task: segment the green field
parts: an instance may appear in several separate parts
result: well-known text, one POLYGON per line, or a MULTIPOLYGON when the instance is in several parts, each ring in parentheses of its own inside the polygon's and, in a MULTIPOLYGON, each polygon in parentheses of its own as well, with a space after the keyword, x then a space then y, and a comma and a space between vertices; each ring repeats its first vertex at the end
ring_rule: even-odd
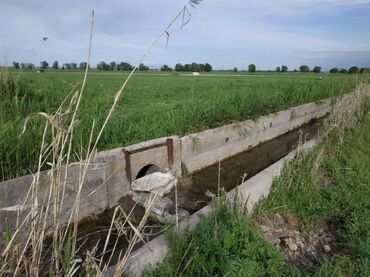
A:
MULTIPOLYGON (((121 100, 98 145, 98 151, 131 144, 150 139, 170 135, 181 135, 219 126, 228 123, 253 118, 293 106, 341 94, 352 90, 357 82, 357 78, 350 75, 304 74, 255 74, 257 75, 222 73, 196 77, 167 74, 135 74, 127 88, 127 92, 121 100)), ((45 121, 36 113, 41 111, 51 114, 55 111, 71 90, 83 77, 83 72, 48 72, 41 74, 34 72, 24 72, 18 82, 0 80, 0 181, 26 174, 35 170, 45 121), (21 135, 25 119, 31 116, 24 134, 21 135)), ((96 124, 95 130, 99 130, 112 104, 116 92, 128 74, 91 72, 88 77, 87 85, 78 116, 79 123, 74 140, 75 153, 81 153, 81 147, 86 147, 93 120, 96 124)))

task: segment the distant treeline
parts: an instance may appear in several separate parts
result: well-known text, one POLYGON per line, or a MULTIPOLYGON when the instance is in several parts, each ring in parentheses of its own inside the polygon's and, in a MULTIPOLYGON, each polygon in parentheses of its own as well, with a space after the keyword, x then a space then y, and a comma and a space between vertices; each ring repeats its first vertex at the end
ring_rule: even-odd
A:
MULTIPOLYGON (((203 64, 195 63, 185 64, 177 63, 174 68, 164 64, 160 69, 162 71, 193 72, 209 72, 213 71, 212 65, 208 63, 203 64)), ((85 61, 78 64, 74 62, 69 63, 65 63, 60 66, 58 61, 54 61, 51 66, 45 60, 40 63, 39 69, 44 70, 51 68, 55 70, 78 70, 76 69, 85 70, 87 65, 85 61)), ((107 63, 102 61, 97 64, 96 69, 103 71, 130 71, 135 67, 127 62, 113 62, 107 63)), ((360 68, 356 66, 353 66, 347 69, 332 68, 329 72, 333 74, 338 73, 358 74, 370 73, 370 68, 360 68)), ((320 73, 322 70, 321 66, 315 66, 311 69, 308 65, 303 65, 296 69, 290 71, 293 72, 300 72, 304 73, 309 72, 320 73)), ((35 65, 31 63, 23 63, 13 62, 13 67, 16 69, 22 68, 35 69, 35 65)), ((284 65, 275 67, 275 70, 259 70, 259 72, 288 72, 288 66, 284 65)), ((246 70, 241 70, 241 72, 248 72, 252 73, 257 72, 257 68, 255 64, 250 64, 246 70)), ((142 63, 138 67, 138 71, 147 71, 151 69, 142 63)), ((228 70, 216 70, 223 72, 238 72, 239 70, 236 66, 232 69, 228 70)))

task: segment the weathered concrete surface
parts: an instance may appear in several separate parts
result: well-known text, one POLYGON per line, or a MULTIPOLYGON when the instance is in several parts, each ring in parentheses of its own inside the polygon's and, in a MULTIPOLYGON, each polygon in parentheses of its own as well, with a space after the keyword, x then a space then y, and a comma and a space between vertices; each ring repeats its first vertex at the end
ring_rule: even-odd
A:
MULTIPOLYGON (((226 198, 230 201, 237 199, 239 204, 243 205, 251 212, 256 203, 268 195, 274 178, 280 175, 281 172, 286 163, 294 159, 298 152, 307 151, 317 144, 315 140, 311 140, 290 153, 286 156, 259 173, 228 193, 226 198)), ((164 260, 169 249, 168 242, 165 235, 163 234, 152 240, 131 254, 128 260, 127 266, 124 273, 128 276, 141 276, 144 270, 155 266, 164 260)), ((213 205, 210 204, 203 208, 186 219, 180 222, 177 232, 182 235, 185 231, 195 229, 202 216, 209 216, 213 211, 213 205)), ((106 276, 113 276, 115 270, 114 266, 111 266, 106 273, 106 276)))
MULTIPOLYGON (((121 149, 115 149, 102 152, 97 155, 88 168, 81 192, 81 198, 78 220, 102 211, 117 201, 117 195, 127 194, 130 188, 122 185, 125 180, 122 172, 123 158, 121 149)), ((0 184, 0 233, 5 232, 5 219, 8 219, 12 228, 15 227, 17 212, 20 211, 20 222, 29 212, 29 208, 33 200, 29 193, 34 176, 29 175, 19 178, 6 181, 0 184), (25 204, 24 209, 21 211, 15 207, 25 204), (9 207, 14 207, 13 211, 9 211, 9 207)), ((63 169, 53 190, 51 183, 51 171, 47 171, 41 172, 37 190, 39 208, 46 205, 50 193, 58 192, 62 194, 64 183, 65 185, 65 196, 63 202, 61 213, 62 217, 62 222, 66 222, 69 218, 74 203, 78 192, 80 173, 83 163, 74 163, 63 169), (68 171, 66 182, 64 178, 66 168, 68 171)), ((52 216, 52 209, 50 209, 50 221, 52 216)))
MULTIPOLYGON (((153 164, 162 170, 167 169, 175 176, 181 175, 180 146, 180 138, 173 136, 149 141, 123 148, 118 148, 97 153, 96 157, 92 160, 88 169, 82 189, 80 206, 77 221, 101 212, 108 208, 114 207, 122 197, 129 195, 131 180, 127 177, 134 176, 133 181, 141 169, 146 165, 153 164)), ((32 199, 31 195, 28 195, 34 176, 28 175, 19 178, 10 180, 0 183, 0 235, 5 231, 5 220, 8 220, 12 229, 16 227, 17 215, 20 205, 25 204, 19 218, 20 223, 29 212, 29 209, 32 199)), ((68 173, 67 181, 64 182, 64 170, 61 172, 57 187, 60 193, 63 189, 63 184, 65 183, 65 195, 62 208, 62 224, 67 222, 70 216, 72 208, 76 198, 79 184, 80 172, 84 162, 71 164, 67 167, 68 173)), ((39 184, 37 187, 39 207, 41 208, 47 202, 51 187, 51 171, 45 171, 40 173, 39 184)), ((51 222, 52 210, 50 208, 50 224, 51 222)))
POLYGON ((330 99, 307 104, 292 108, 288 110, 261 117, 256 121, 249 120, 242 122, 225 126, 186 136, 181 138, 181 147, 182 151, 181 156, 182 161, 185 166, 188 173, 193 173, 211 165, 218 161, 226 159, 248 149, 286 133, 315 119, 319 119, 329 113, 332 101, 330 99))

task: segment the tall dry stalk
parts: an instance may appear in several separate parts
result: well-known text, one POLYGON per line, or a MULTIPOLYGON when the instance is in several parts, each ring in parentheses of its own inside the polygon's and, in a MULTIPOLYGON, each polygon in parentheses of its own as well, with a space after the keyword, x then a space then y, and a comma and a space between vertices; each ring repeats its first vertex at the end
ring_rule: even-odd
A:
MULTIPOLYGON (((177 14, 160 34, 151 43, 115 95, 112 105, 105 120, 96 137, 93 138, 95 123, 93 122, 84 160, 81 154, 79 164, 79 177, 75 199, 66 224, 63 220, 64 203, 69 172, 67 166, 71 161, 75 129, 78 125, 77 116, 84 92, 90 65, 94 20, 94 12, 91 13, 89 43, 86 69, 82 83, 78 83, 53 115, 38 113, 46 119, 39 157, 38 167, 26 198, 18 208, 18 218, 16 229, 1 255, 1 261, 0 273, 16 275, 20 273, 30 276, 37 276, 47 273, 72 276, 80 270, 94 271, 98 275, 104 274, 108 266, 103 261, 109 238, 113 228, 119 229, 116 217, 118 212, 124 215, 123 227, 127 222, 134 234, 129 241, 129 246, 115 268, 115 275, 120 275, 125 268, 129 255, 139 239, 143 240, 141 233, 149 216, 152 207, 156 200, 156 195, 152 198, 144 216, 136 228, 122 209, 115 211, 101 259, 93 259, 93 253, 97 256, 96 249, 86 253, 86 259, 84 263, 80 263, 77 252, 78 223, 81 200, 81 193, 84 186, 88 169, 96 154, 99 141, 119 101, 124 94, 126 86, 138 67, 144 60, 149 52, 158 42, 161 38, 166 37, 168 44, 169 34, 169 29, 180 19, 182 29, 190 20, 188 5, 193 6, 199 4, 201 0, 190 0, 177 14), (49 177, 50 183, 45 192, 40 190, 41 169, 47 162, 50 166, 49 177), (52 243, 48 245, 47 238, 51 233, 52 243)), ((112 259, 116 243, 108 262, 112 259)), ((120 229, 119 234, 127 233, 120 229)))
POLYGON ((330 128, 325 132, 328 133, 335 132, 339 139, 339 143, 342 144, 345 130, 352 127, 356 124, 358 120, 362 118, 363 114, 365 111, 364 106, 366 103, 367 99, 370 95, 370 85, 362 80, 359 83, 353 93, 344 95, 336 102, 333 105, 329 120, 330 122, 330 128))

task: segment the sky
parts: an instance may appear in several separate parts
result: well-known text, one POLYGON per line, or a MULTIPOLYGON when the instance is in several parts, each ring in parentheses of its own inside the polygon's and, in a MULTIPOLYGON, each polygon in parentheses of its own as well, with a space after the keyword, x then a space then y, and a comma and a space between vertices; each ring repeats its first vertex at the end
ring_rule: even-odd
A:
MULTIPOLYGON (((181 16, 169 31, 169 40, 167 45, 165 35, 149 53, 145 59, 145 63, 154 69, 166 64, 173 67, 177 63, 211 63, 215 69, 246 69, 252 62, 261 70, 272 69, 283 64, 293 69, 305 64, 311 67, 318 65, 327 70, 333 67, 347 68, 353 65, 361 67, 370 67, 370 0, 270 0, 260 1, 238 0, 202 0, 200 4, 194 8, 188 5, 191 21, 181 29, 181 16)), ((0 0, 0 64, 11 65, 13 61, 24 62, 31 62, 38 66, 43 59, 51 63, 56 59, 60 63, 85 61, 88 51, 89 23, 91 10, 95 10, 92 53, 92 66, 101 61, 126 61, 133 64, 139 61, 145 50, 157 35, 161 33, 172 19, 188 2, 183 0, 79 0, 0 0), (41 39, 48 36, 46 43, 41 39)))

